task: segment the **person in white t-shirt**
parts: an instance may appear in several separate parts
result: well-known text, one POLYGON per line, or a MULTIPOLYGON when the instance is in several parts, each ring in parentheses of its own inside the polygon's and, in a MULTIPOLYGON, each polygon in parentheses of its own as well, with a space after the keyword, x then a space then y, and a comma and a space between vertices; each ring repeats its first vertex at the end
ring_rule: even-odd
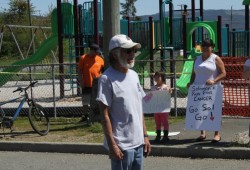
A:
POLYGON ((142 100, 145 94, 139 82, 138 76, 136 72, 130 69, 134 66, 135 53, 137 49, 141 47, 140 43, 135 43, 126 35, 119 34, 112 37, 109 44, 109 55, 110 67, 108 67, 100 78, 98 84, 98 92, 97 99, 102 117, 102 123, 105 136, 104 146, 109 150, 109 154, 111 161, 111 170, 133 169, 140 170, 143 166, 143 156, 148 156, 151 150, 151 146, 148 137, 146 129, 142 107, 142 100))
MULTIPOLYGON (((199 56, 197 56, 194 62, 193 70, 191 78, 190 83, 187 84, 188 88, 191 84, 202 85, 211 85, 220 84, 222 79, 226 78, 226 72, 224 64, 221 58, 215 54, 213 52, 214 44, 212 40, 210 39, 204 39, 201 46, 202 50, 202 54, 199 56)), ((219 133, 219 131, 215 131, 214 136, 214 137, 211 142, 218 142, 221 140, 221 136, 219 133)), ((197 141, 202 141, 206 139, 206 132, 202 129, 200 135, 196 140, 197 141)))
POLYGON ((243 67, 243 78, 245 79, 249 79, 250 77, 250 59, 247 59, 243 67))

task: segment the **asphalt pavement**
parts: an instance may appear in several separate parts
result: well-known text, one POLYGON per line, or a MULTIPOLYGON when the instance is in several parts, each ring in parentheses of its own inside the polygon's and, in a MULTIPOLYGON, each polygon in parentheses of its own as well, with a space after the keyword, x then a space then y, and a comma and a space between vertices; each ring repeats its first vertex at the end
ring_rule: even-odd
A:
MULTIPOLYGON (((184 157, 201 158, 211 158, 234 159, 250 159, 250 147, 247 143, 249 139, 248 135, 246 143, 246 133, 249 134, 249 128, 250 118, 222 118, 222 130, 220 131, 221 137, 221 141, 217 143, 210 143, 213 138, 214 132, 207 132, 207 139, 201 142, 196 142, 196 138, 199 136, 200 132, 198 131, 184 131, 184 123, 182 122, 170 125, 170 132, 181 132, 177 135, 170 137, 170 141, 166 144, 154 144, 153 141, 154 137, 150 137, 152 145, 151 157, 152 156, 184 157)), ((86 143, 65 143, 49 142, 51 143, 43 142, 44 143, 36 142, 16 142, 0 141, 0 151, 16 151, 39 152, 71 153, 98 154, 107 154, 107 151, 104 149, 102 144, 86 143)))

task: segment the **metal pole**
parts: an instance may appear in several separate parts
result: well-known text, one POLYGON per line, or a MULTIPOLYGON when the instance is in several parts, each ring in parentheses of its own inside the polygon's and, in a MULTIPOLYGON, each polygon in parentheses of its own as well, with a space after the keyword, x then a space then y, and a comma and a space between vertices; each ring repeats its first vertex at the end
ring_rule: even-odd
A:
POLYGON ((203 22, 204 19, 204 9, 203 0, 200 0, 200 15, 202 19, 203 22))
MULTIPOLYGON (((200 11, 201 21, 204 21, 204 9, 203 0, 200 0, 200 11)), ((202 26, 201 31, 202 31, 202 35, 201 39, 203 40, 204 39, 203 30, 204 30, 202 26)))
MULTIPOLYGON (((164 53, 163 49, 165 45, 164 42, 165 35, 164 34, 164 21, 163 6, 163 0, 159 0, 159 6, 160 14, 159 12, 160 25, 161 45, 160 52, 160 56, 161 60, 165 59, 164 53)), ((162 60, 161 65, 161 71, 165 71, 165 64, 162 60)))
MULTIPOLYGON (((169 4, 169 19, 170 35, 170 45, 173 46, 173 5, 172 0, 171 0, 169 4)), ((173 61, 172 63, 173 55, 173 50, 170 50, 170 60, 171 58, 170 67, 170 73, 173 73, 173 61)), ((173 83, 173 78, 171 75, 171 88, 172 88, 174 84, 173 85, 174 81, 173 83)))
POLYGON ((173 66, 174 76, 173 82, 174 86, 174 109, 175 117, 179 116, 178 115, 177 110, 177 94, 176 81, 177 77, 176 76, 176 60, 173 56, 173 62, 174 68, 173 66))
POLYGON ((246 38, 246 42, 247 40, 246 44, 247 48, 246 47, 247 53, 246 51, 246 56, 249 56, 249 5, 245 5, 245 24, 246 38))
MULTIPOLYGON (((31 14, 30 7, 30 0, 27 0, 28 10, 29 24, 31 26, 32 26, 31 14)), ((30 33, 30 35, 32 43, 33 51, 33 55, 35 52, 35 44, 33 38, 33 30, 31 27, 30 33)))
POLYGON ((183 47, 184 55, 184 59, 187 59, 187 44, 186 46, 187 40, 187 39, 186 35, 187 37, 186 32, 186 15, 182 15, 183 27, 183 47))
POLYGON ((61 4, 61 0, 57 0, 57 12, 58 28, 58 45, 59 51, 58 49, 59 63, 59 71, 60 87, 60 98, 64 98, 64 74, 63 61, 64 63, 63 58, 63 32, 62 28, 63 29, 62 19, 61 15, 62 16, 61 4))
POLYGON ((229 54, 229 47, 230 49, 229 41, 230 39, 229 34, 230 36, 229 31, 230 27, 229 24, 226 24, 227 30, 227 36, 226 34, 227 38, 227 56, 231 56, 229 54))
MULTIPOLYGON (((78 63, 81 56, 81 54, 80 50, 81 52, 80 48, 81 50, 80 39, 81 39, 79 35, 80 29, 79 24, 80 26, 79 21, 80 16, 79 18, 80 12, 79 14, 79 9, 81 10, 80 6, 78 9, 78 0, 74 0, 74 27, 75 43, 75 62, 78 63)), ((81 88, 77 88, 77 95, 80 95, 80 89, 81 88)), ((76 83, 77 87, 79 87, 79 80, 77 76, 77 81, 76 83)), ((76 74, 78 71, 78 67, 75 67, 76 74)), ((72 66, 73 65, 69 66, 72 67, 72 66)), ((72 90, 73 92, 73 87, 72 90)))
MULTIPOLYGON (((191 11, 192 15, 192 22, 195 22, 195 0, 192 0, 192 5, 191 3, 192 8, 191 6, 192 10, 191 8, 192 13, 191 11)), ((192 47, 195 47, 196 41, 196 31, 193 31, 192 36, 192 47)))
POLYGON ((218 40, 217 44, 218 42, 217 48, 218 46, 218 55, 221 56, 222 56, 222 33, 221 29, 222 25, 222 20, 221 16, 218 16, 218 21, 217 30, 218 36, 217 34, 218 38, 217 38, 218 40))
POLYGON ((78 5, 78 9, 79 15, 78 13, 79 19, 79 26, 78 24, 79 28, 79 40, 80 50, 80 54, 81 56, 84 52, 84 34, 83 36, 84 31, 84 27, 83 14, 83 7, 82 5, 78 5))
POLYGON ((128 37, 132 38, 131 35, 132 37, 131 32, 131 30, 130 26, 131 28, 130 21, 130 17, 128 17, 130 16, 126 17, 128 25, 127 30, 128 28, 127 36, 128 34, 128 37))
POLYGON ((231 12, 230 16, 231 26, 231 30, 230 28, 231 32, 233 28, 232 23, 233 18, 233 14, 232 9, 233 11, 233 6, 231 6, 231 12))
POLYGON ((79 61, 80 54, 79 53, 79 22, 78 7, 78 1, 76 0, 74 0, 74 7, 73 5, 74 9, 74 33, 75 37, 74 35, 75 41, 75 58, 76 56, 75 60, 77 64, 79 61))
POLYGON ((94 5, 94 35, 95 43, 98 44, 99 44, 99 39, 98 24, 99 19, 98 16, 98 0, 94 0, 93 3, 94 3, 93 7, 94 5))
MULTIPOLYGON (((32 69, 31 71, 31 66, 29 64, 29 72, 30 80, 30 84, 32 81, 32 73, 31 75, 32 69)), ((33 89, 31 87, 31 98, 33 98, 33 89)))
POLYGON ((52 79, 53 93, 53 101, 54 115, 55 119, 57 116, 56 103, 55 100, 56 102, 55 89, 55 71, 54 66, 56 65, 52 64, 52 79))
POLYGON ((172 0, 171 0, 169 4, 169 20, 170 34, 170 43, 172 47, 173 45, 173 7, 172 0))
POLYGON ((236 55, 236 44, 235 39, 236 41, 235 33, 235 29, 232 29, 231 36, 232 34, 232 54, 234 58, 236 55))
MULTIPOLYGON (((154 65, 153 61, 154 59, 153 50, 154 46, 153 48, 153 41, 154 43, 153 38, 153 18, 151 17, 149 17, 149 36, 150 50, 149 48, 150 52, 150 73, 153 72, 152 73, 154 72, 154 65)), ((150 84, 152 87, 154 84, 154 80, 152 75, 150 74, 150 84)))

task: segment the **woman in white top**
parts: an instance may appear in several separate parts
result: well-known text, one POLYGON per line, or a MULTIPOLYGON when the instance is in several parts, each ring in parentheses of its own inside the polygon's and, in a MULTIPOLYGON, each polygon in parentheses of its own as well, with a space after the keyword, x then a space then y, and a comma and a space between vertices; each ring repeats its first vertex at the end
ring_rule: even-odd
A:
POLYGON ((249 79, 250 77, 250 59, 247 59, 244 65, 243 70, 243 78, 245 79, 249 79))
MULTIPOLYGON (((202 55, 198 56, 195 60, 192 74, 190 82, 187 86, 189 87, 191 84, 206 85, 210 85, 219 84, 222 79, 226 77, 226 73, 225 69, 224 64, 220 57, 213 53, 214 44, 212 40, 210 39, 204 39, 201 46, 202 50, 202 55)), ((218 131, 215 131, 214 137, 212 141, 213 142, 218 142, 222 139, 218 131)), ((202 141, 206 139, 206 134, 204 130, 202 130, 200 136, 195 140, 200 141, 202 141)))

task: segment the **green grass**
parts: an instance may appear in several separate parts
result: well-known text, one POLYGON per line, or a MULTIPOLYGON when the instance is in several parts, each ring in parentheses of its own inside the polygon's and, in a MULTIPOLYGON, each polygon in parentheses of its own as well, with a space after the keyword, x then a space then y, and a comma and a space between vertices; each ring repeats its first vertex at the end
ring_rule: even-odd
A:
MULTIPOLYGON (((7 133, 6 137, 1 140, 16 141, 24 141, 47 142, 73 142, 96 143, 102 143, 104 138, 102 127, 101 123, 95 123, 90 126, 83 122, 79 122, 81 118, 67 118, 63 117, 55 118, 50 118, 50 132, 45 136, 40 136, 34 132, 30 125, 29 121, 27 117, 18 117, 14 124, 14 131, 12 135, 9 131, 5 129, 5 133, 7 133)), ((154 118, 151 114, 150 116, 145 116, 145 121, 147 128, 150 132, 155 130, 155 125, 154 118)), ((184 117, 174 117, 170 116, 169 121, 170 125, 184 120, 184 117)), ((0 133, 3 134, 2 130, 0 133)))
MULTIPOLYGON (((155 121, 153 116, 146 116, 145 119, 146 126, 148 131, 155 131, 155 121)), ((177 117, 169 116, 169 124, 171 127, 171 124, 174 124, 182 121, 186 118, 181 116, 179 117, 177 117)))
MULTIPOLYGON (((14 124, 14 129, 15 129, 13 134, 9 133, 9 131, 5 129, 5 134, 7 131, 7 136, 1 140, 16 141, 24 141, 47 142, 73 142, 96 143, 102 143, 104 138, 102 127, 101 123, 95 123, 89 127, 86 123, 80 122, 80 118, 67 118, 63 117, 55 118, 50 118, 50 125, 51 123, 50 132, 45 136, 40 136, 34 132, 30 125, 27 117, 18 117, 14 124)), ((147 128, 150 132, 155 130, 155 124, 153 116, 146 116, 145 121, 147 128)), ((170 116, 169 121, 170 125, 184 120, 184 117, 174 117, 170 116)))

